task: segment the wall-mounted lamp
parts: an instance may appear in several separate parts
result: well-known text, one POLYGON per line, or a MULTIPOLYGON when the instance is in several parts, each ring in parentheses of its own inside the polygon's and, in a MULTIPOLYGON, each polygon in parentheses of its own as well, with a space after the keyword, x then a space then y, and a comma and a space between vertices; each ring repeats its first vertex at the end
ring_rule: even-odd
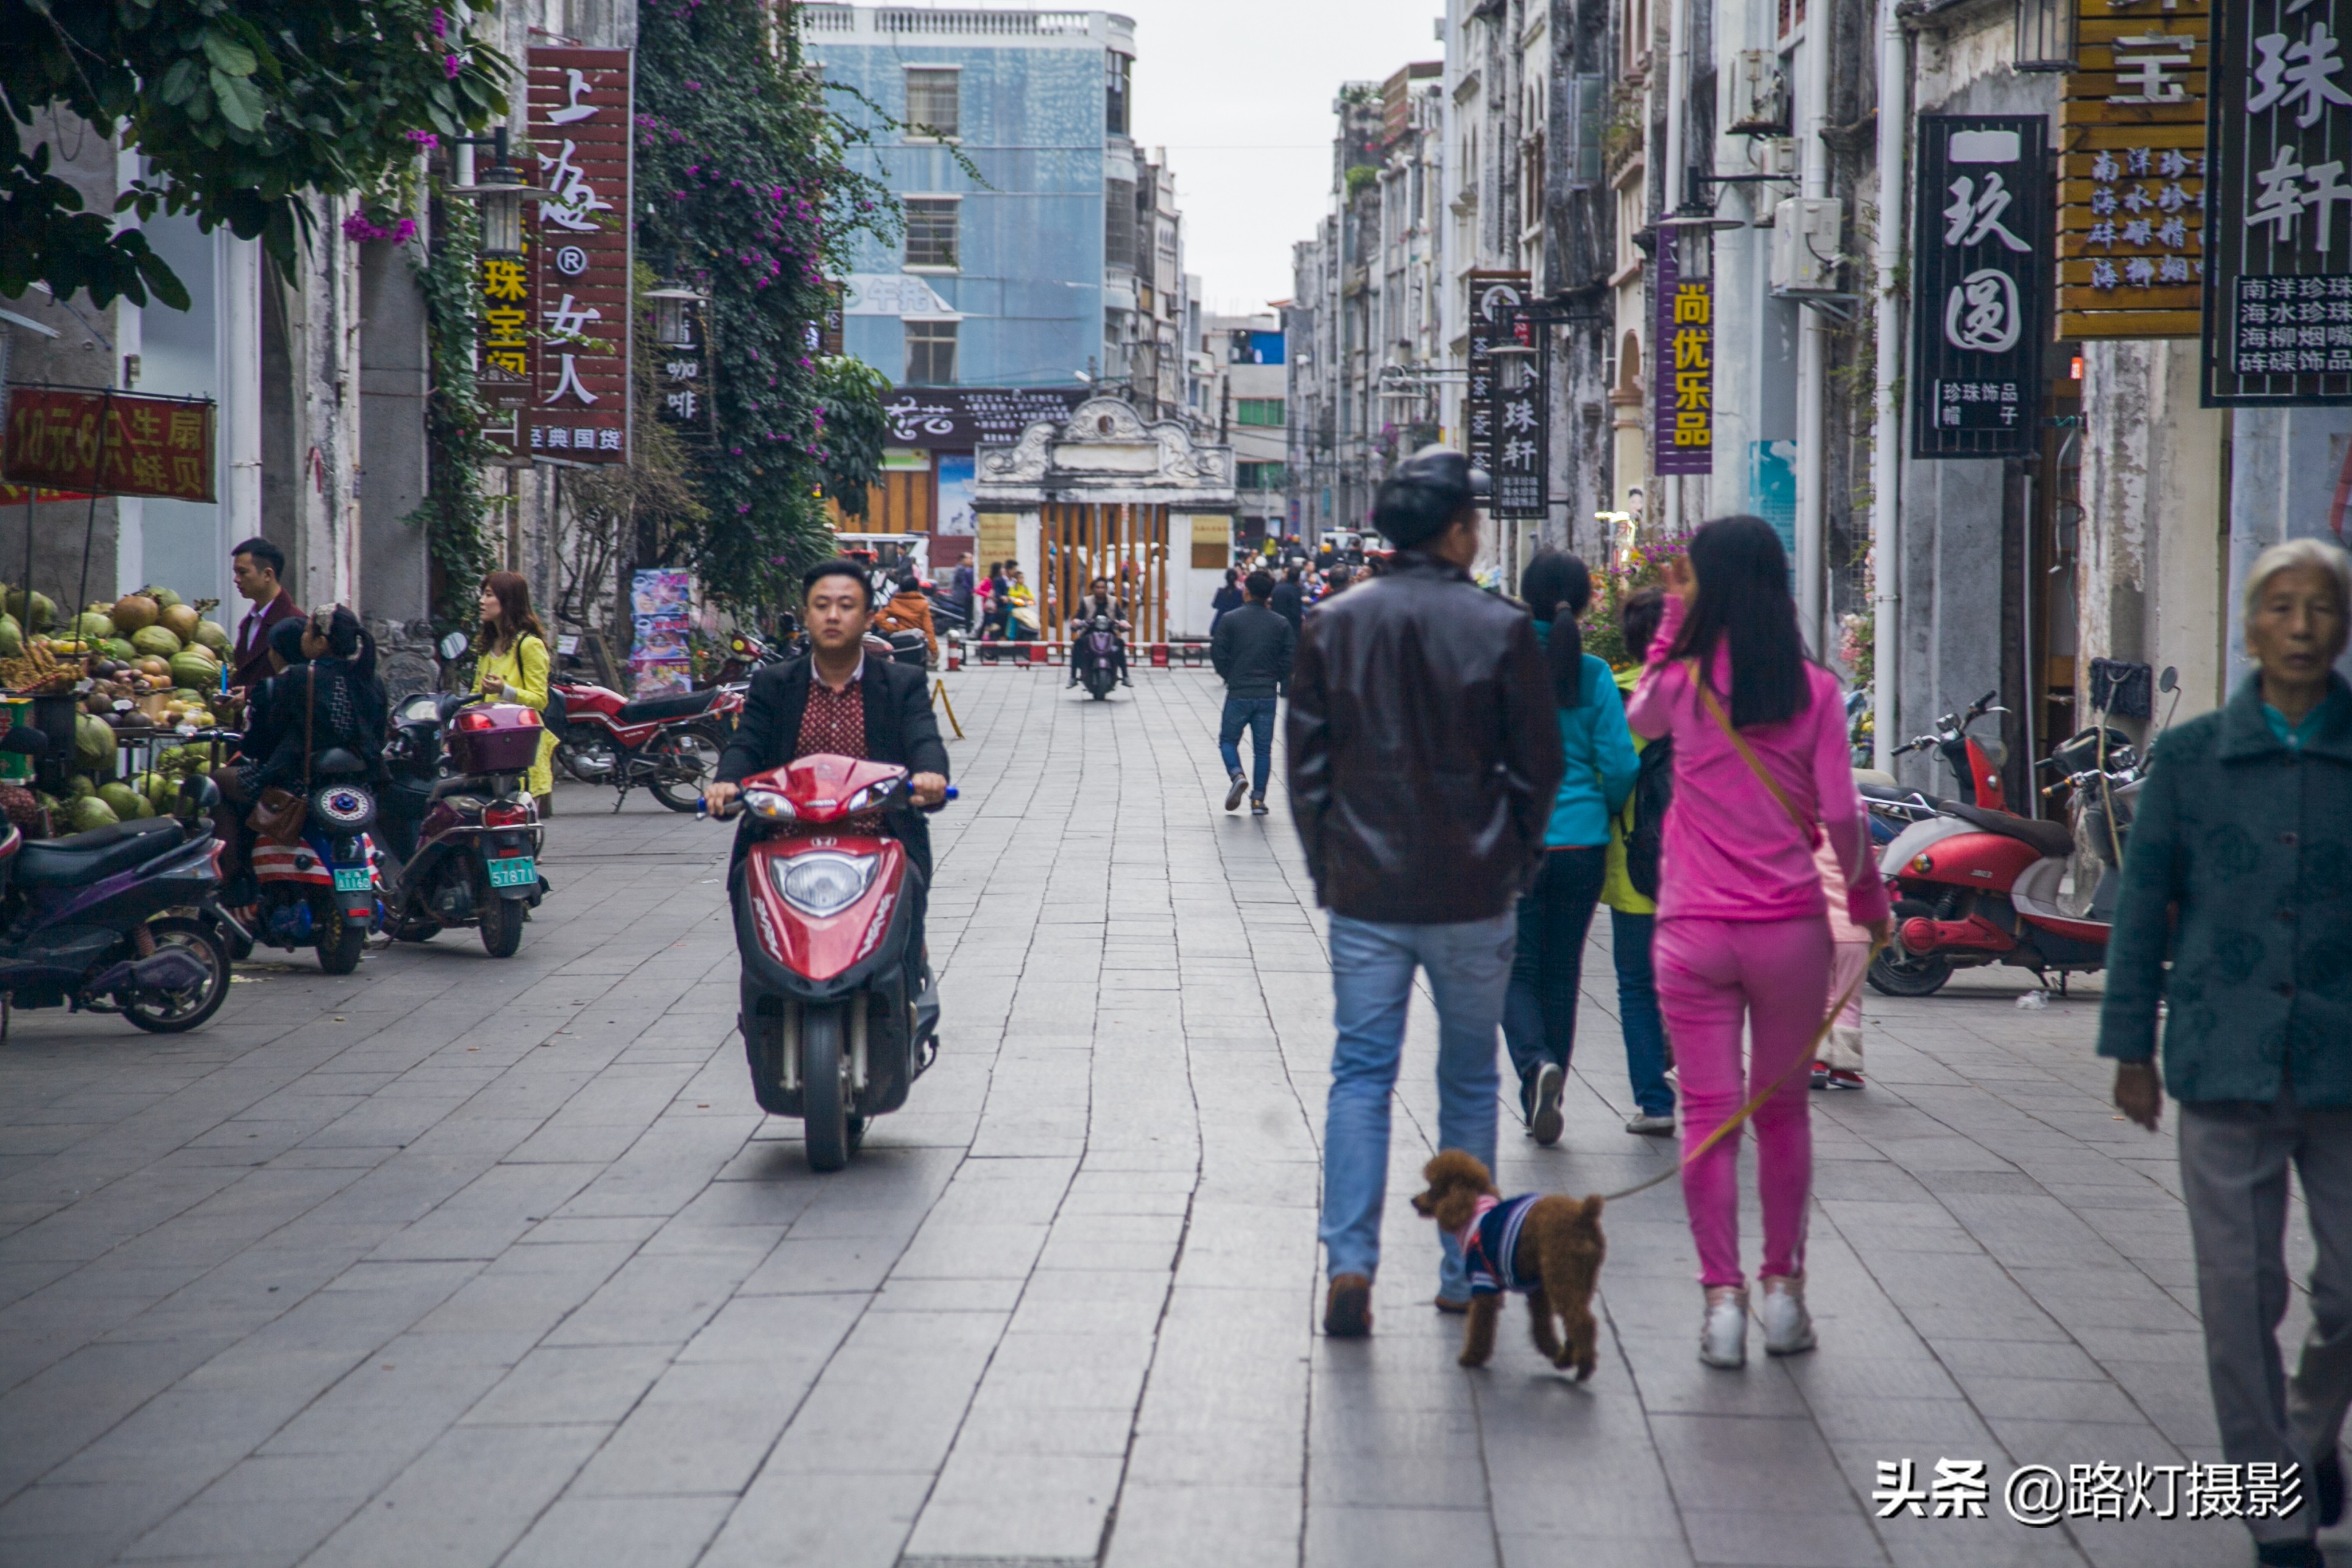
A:
POLYGON ((656 342, 667 347, 691 347, 697 342, 691 307, 708 302, 709 296, 677 280, 665 280, 640 296, 653 304, 656 342))

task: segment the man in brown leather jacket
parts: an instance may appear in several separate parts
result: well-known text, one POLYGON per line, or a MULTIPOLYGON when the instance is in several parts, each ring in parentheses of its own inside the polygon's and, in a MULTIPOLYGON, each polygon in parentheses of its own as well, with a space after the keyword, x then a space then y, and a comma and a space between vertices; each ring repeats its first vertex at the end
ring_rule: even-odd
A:
MULTIPOLYGON (((1368 1333, 1388 1155, 1390 1110, 1414 970, 1426 971, 1440 1018, 1439 1142, 1494 1164, 1497 1100, 1496 1036, 1515 948, 1515 902, 1541 865, 1545 827, 1564 765, 1554 702, 1541 648, 1526 612, 1470 582, 1486 478, 1460 454, 1432 447, 1402 462, 1379 491, 1374 524, 1399 550, 1390 573, 1325 604, 1307 617, 1292 677, 1286 733, 1292 807, 1319 901, 1328 908, 1337 1037, 1327 1114, 1322 1237, 1331 1281, 1325 1331, 1344 1338, 1368 1333)), ((1437 1305, 1465 1310, 1471 1289, 1455 1242, 1445 1237, 1437 1305)))

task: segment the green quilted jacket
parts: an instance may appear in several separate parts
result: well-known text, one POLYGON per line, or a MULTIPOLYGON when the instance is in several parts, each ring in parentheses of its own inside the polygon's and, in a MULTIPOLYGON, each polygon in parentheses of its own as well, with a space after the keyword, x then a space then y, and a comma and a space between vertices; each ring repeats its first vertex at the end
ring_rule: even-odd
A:
POLYGON ((2273 1101, 2287 1084, 2303 1108, 2352 1106, 2352 701, 2339 675, 2321 729, 2296 752, 2273 736, 2265 720, 2257 678, 2249 678, 2222 710, 2179 725, 2156 746, 2130 832, 2108 958, 2098 1054, 2119 1060, 2142 1062, 2154 1057, 2158 1001, 2168 1000, 2162 1060, 2168 1092, 2180 1101, 2273 1101))

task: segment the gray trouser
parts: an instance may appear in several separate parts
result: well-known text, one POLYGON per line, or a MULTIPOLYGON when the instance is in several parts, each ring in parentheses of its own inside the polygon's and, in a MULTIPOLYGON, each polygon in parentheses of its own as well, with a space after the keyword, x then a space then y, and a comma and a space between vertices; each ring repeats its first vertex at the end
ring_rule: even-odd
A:
POLYGON ((2291 1519, 2248 1521, 2258 1541, 2307 1538, 2317 1525, 2307 1467, 2336 1448, 2352 1394, 2352 1109, 2302 1110, 2289 1092, 2273 1103, 2217 1102, 2181 1105, 2179 1140, 2182 1183, 2193 1240, 2210 1387, 2224 1458, 2231 1463, 2268 1462, 2305 1466, 2305 1508, 2291 1519), (2309 1287, 2312 1323, 2292 1381, 2285 1376, 2276 1333, 2290 1299, 2284 1249, 2290 1163, 2300 1174, 2317 1255, 2309 1287))

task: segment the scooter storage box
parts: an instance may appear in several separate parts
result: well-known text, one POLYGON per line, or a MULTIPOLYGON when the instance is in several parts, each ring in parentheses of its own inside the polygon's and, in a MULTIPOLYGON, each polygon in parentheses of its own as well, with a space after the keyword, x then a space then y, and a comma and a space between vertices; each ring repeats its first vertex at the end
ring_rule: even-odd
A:
POLYGON ((517 773, 526 772, 536 763, 544 729, 538 711, 518 704, 496 704, 466 709, 454 717, 448 734, 448 746, 458 771, 467 774, 517 773))

